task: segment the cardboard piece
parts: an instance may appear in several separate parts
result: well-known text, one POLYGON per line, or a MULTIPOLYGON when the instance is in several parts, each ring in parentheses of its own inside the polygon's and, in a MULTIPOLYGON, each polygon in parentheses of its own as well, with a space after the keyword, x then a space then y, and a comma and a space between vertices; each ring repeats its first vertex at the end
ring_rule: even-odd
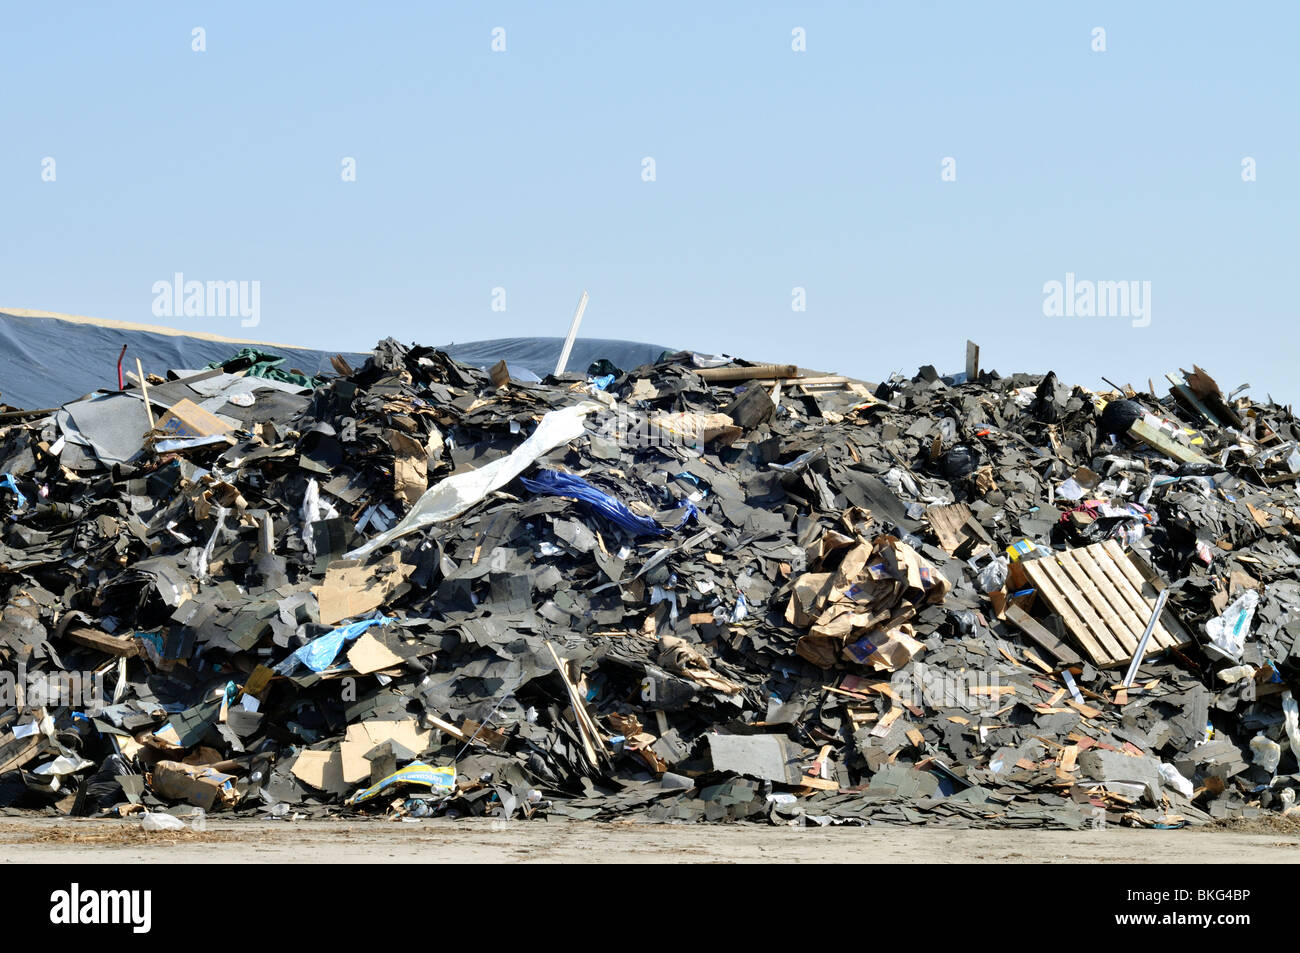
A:
POLYGON ((151 786, 154 793, 163 798, 181 800, 209 811, 232 805, 239 799, 234 786, 235 777, 217 771, 209 765, 191 765, 169 760, 157 761, 153 768, 151 786))
POLYGON ((511 379, 507 363, 503 358, 489 369, 489 377, 495 387, 499 388, 509 382, 511 379))
POLYGON ((382 638, 374 634, 374 630, 369 630, 359 637, 347 654, 348 662, 357 673, 364 675, 398 666, 403 663, 403 658, 386 645, 382 638))
POLYGON ((340 779, 347 787, 368 779, 371 773, 370 764, 366 756, 372 749, 386 741, 394 741, 419 756, 429 745, 432 737, 432 731, 420 729, 414 719, 391 721, 374 720, 348 725, 345 737, 338 750, 340 779))
POLYGON ((302 750, 295 760, 291 770, 294 777, 311 787, 334 794, 343 794, 350 788, 343 778, 343 759, 338 749, 330 751, 310 750, 302 750))
POLYGON ((425 445, 408 435, 393 429, 387 429, 385 435, 395 454, 393 474, 395 497, 413 504, 428 489, 427 474, 429 452, 425 445))
POLYGON ((727 447, 743 435, 743 431, 727 414, 717 413, 680 412, 668 414, 658 414, 649 419, 652 430, 680 438, 687 445, 701 445, 714 443, 727 447))
POLYGON ((358 560, 332 562, 327 569, 324 583, 312 590, 318 601, 322 625, 334 625, 346 619, 363 615, 382 606, 388 598, 405 580, 416 567, 401 561, 400 553, 393 552, 369 567, 358 560))
POLYGON ((795 649, 800 656, 825 669, 841 661, 870 665, 877 670, 895 671, 923 649, 908 622, 923 605, 943 602, 952 585, 941 572, 905 543, 885 534, 871 541, 859 536, 856 543, 844 554, 833 574, 820 572, 820 562, 809 563, 810 572, 796 580, 784 617, 794 626, 808 626, 808 633, 801 637, 795 649))

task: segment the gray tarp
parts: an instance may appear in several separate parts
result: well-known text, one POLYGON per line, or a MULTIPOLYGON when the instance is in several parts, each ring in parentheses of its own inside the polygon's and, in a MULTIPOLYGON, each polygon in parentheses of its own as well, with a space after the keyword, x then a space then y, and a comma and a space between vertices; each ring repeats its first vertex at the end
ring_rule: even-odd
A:
MULTIPOLYGON (((162 375, 174 368, 201 368, 210 362, 230 359, 243 344, 40 317, 24 317, 0 313, 0 402, 24 409, 55 407, 98 390, 117 388, 117 360, 123 344, 128 345, 123 370, 134 370, 137 357, 147 372, 162 375)), ((296 368, 310 375, 332 372, 329 357, 340 352, 292 348, 262 347, 258 348, 287 358, 283 369, 296 368)), ((353 367, 361 367, 367 354, 343 353, 353 367)))
MULTIPOLYGON (((562 337, 535 337, 531 338, 506 338, 451 344, 440 348, 458 361, 486 369, 503 358, 512 368, 526 368, 542 378, 553 372, 564 342, 562 337)), ((589 365, 602 358, 609 360, 621 369, 628 370, 656 360, 664 351, 673 349, 658 345, 618 340, 579 337, 574 343, 566 368, 568 372, 584 373, 589 365)))
MULTIPOLYGON (((232 341, 222 341, 41 317, 23 317, 0 312, 0 402, 24 409, 55 407, 102 389, 116 389, 116 362, 123 343, 128 346, 123 369, 133 371, 138 357, 147 372, 163 375, 171 369, 200 368, 211 362, 229 360, 244 344, 232 341)), ((486 369, 503 358, 515 370, 527 369, 542 377, 553 371, 564 341, 560 337, 508 338, 450 344, 442 348, 459 361, 486 369)), ((654 360, 668 348, 659 345, 580 337, 573 346, 567 369, 582 374, 593 361, 603 358, 626 370, 654 360)), ((333 373, 329 360, 337 351, 265 345, 250 345, 286 358, 283 369, 297 369, 309 375, 333 373)), ((342 356, 356 369, 366 361, 367 353, 342 352, 342 356)))

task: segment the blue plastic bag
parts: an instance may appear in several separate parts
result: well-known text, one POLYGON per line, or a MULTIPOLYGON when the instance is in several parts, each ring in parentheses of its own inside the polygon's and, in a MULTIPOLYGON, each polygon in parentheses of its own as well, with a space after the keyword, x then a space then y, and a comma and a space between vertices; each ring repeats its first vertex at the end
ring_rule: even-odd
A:
MULTIPOLYGON (((634 514, 621 502, 574 475, 552 470, 540 470, 536 479, 520 478, 524 487, 534 493, 566 497, 580 501, 596 513, 635 535, 664 536, 670 532, 652 519, 634 514)), ((682 522, 692 514, 689 510, 682 522)))
POLYGON ((19 489, 13 475, 9 473, 5 473, 0 476, 0 487, 6 488, 12 491, 15 495, 17 499, 17 508, 23 508, 27 501, 25 496, 19 489))
POLYGON ((382 616, 353 623, 335 629, 301 646, 287 657, 273 669, 277 674, 291 675, 301 663, 314 672, 320 672, 330 667, 345 642, 355 639, 367 629, 376 625, 388 625, 393 619, 382 616))

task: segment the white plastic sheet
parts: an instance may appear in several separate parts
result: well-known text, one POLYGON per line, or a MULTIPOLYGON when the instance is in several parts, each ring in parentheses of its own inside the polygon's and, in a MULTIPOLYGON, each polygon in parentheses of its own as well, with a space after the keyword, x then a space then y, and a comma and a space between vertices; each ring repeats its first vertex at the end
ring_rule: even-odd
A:
POLYGON ((449 520, 462 513, 493 491, 508 483, 552 449, 582 435, 585 431, 583 420, 590 413, 601 409, 600 405, 592 402, 584 403, 548 412, 542 419, 534 432, 510 454, 475 470, 447 477, 421 495, 404 519, 392 528, 345 555, 347 559, 363 558, 379 547, 433 524, 449 520))

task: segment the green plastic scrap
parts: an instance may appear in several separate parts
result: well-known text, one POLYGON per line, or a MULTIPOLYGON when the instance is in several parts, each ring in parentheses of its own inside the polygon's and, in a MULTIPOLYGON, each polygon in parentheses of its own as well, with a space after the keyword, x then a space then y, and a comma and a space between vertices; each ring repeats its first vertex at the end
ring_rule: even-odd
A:
POLYGON ((232 357, 224 361, 213 362, 206 366, 210 370, 234 364, 245 370, 246 376, 268 379, 297 385, 306 388, 313 388, 320 383, 320 379, 291 371, 279 369, 286 359, 268 352, 263 352, 251 347, 245 347, 232 357))

